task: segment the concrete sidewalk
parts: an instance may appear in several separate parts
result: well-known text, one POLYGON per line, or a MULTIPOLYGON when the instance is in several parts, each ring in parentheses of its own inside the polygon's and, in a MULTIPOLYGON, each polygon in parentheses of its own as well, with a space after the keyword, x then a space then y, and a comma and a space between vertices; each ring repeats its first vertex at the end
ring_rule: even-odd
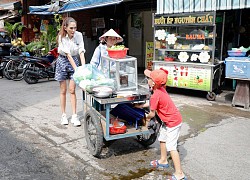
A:
MULTIPOLYGON (((207 101, 204 93, 197 91, 188 94, 179 92, 173 88, 169 93, 171 97, 181 112, 184 120, 180 138, 179 147, 183 169, 189 179, 200 180, 241 179, 248 180, 250 175, 250 143, 249 139, 250 135, 250 110, 239 107, 231 107, 231 99, 234 92, 224 91, 216 97, 216 101, 207 101)), ((0 108, 13 117, 27 126, 54 146, 58 147, 66 153, 73 157, 78 161, 85 163, 87 167, 92 167, 97 170, 104 171, 108 174, 112 174, 113 171, 123 177, 131 171, 136 173, 141 167, 149 168, 148 163, 150 159, 159 158, 159 143, 155 142, 150 149, 133 152, 137 147, 130 143, 120 143, 124 146, 118 149, 118 145, 114 145, 114 151, 118 151, 122 155, 118 155, 105 159, 97 159, 90 155, 85 141, 83 126, 75 128, 71 124, 64 126, 60 125, 60 116, 61 118, 58 83, 54 81, 29 85, 22 81, 17 82, 1 79, 1 89, 0 93, 1 101, 0 108), (133 158, 133 164, 129 164, 133 158), (132 152, 128 151, 132 148, 132 152), (128 164, 123 164, 128 161, 128 164)), ((147 172, 147 171, 136 179, 156 179, 165 176, 164 172, 157 171, 147 172)), ((80 117, 83 115, 82 106, 82 92, 78 87, 77 92, 77 111, 80 117)), ((69 97, 67 98, 67 114, 70 119, 71 113, 69 97)), ((99 178, 104 179, 108 177, 104 176, 99 178)), ((93 177, 97 178, 98 172, 93 177)))

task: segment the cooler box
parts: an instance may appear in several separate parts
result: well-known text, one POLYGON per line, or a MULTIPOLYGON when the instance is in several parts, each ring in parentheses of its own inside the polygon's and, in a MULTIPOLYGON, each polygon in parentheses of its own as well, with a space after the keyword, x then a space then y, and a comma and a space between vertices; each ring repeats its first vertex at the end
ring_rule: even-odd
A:
POLYGON ((242 59, 240 58, 239 57, 234 59, 232 57, 230 58, 226 58, 225 61, 226 74, 226 78, 237 79, 250 79, 250 58, 243 57, 242 59))

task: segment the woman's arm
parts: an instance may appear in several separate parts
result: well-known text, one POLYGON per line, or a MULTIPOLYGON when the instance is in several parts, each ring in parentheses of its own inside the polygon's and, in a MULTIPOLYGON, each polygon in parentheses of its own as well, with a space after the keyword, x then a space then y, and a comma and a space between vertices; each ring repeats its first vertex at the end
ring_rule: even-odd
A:
POLYGON ((78 51, 80 58, 82 66, 83 65, 84 65, 86 61, 85 62, 85 58, 84 53, 86 52, 85 48, 82 34, 80 32, 76 32, 77 34, 77 39, 79 42, 79 46, 77 47, 79 47, 78 51))
POLYGON ((81 65, 84 65, 86 63, 84 53, 83 52, 81 53, 80 54, 81 65))
POLYGON ((75 62, 70 53, 66 53, 66 55, 70 63, 75 70, 77 66, 76 66, 75 62))

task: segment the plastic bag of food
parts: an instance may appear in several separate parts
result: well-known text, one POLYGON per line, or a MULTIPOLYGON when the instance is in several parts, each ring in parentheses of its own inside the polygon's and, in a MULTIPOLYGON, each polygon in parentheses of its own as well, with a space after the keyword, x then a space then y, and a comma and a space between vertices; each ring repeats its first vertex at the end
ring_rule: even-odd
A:
POLYGON ((96 80, 100 80, 105 79, 105 77, 102 71, 101 71, 96 67, 92 65, 92 79, 96 80))
POLYGON ((77 67, 73 75, 73 79, 78 86, 79 84, 82 80, 87 80, 88 78, 88 80, 92 79, 92 65, 88 64, 84 64, 84 65, 77 67))
POLYGON ((90 87, 97 86, 98 85, 95 80, 91 79, 92 80, 87 79, 85 80, 81 80, 79 84, 79 88, 80 86, 82 89, 86 89, 86 87, 90 87))
POLYGON ((105 78, 106 79, 101 79, 96 81, 96 84, 99 85, 104 85, 114 87, 114 80, 113 79, 105 78))

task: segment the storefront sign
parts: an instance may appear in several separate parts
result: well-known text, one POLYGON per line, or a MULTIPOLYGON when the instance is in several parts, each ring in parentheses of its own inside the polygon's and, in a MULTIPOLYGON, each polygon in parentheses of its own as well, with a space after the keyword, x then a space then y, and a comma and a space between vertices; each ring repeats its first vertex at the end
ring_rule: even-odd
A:
POLYGON ((205 35, 203 34, 186 34, 186 39, 192 39, 190 40, 197 39, 205 39, 205 35))
POLYGON ((169 25, 174 24, 178 25, 185 24, 213 24, 214 18, 214 16, 209 13, 208 14, 200 15, 195 15, 197 14, 192 15, 182 16, 166 16, 168 17, 163 16, 159 17, 155 17, 154 22, 155 25, 169 25))
POLYGON ((171 87, 175 87, 191 89, 207 91, 210 91, 211 83, 211 67, 207 66, 190 65, 180 64, 172 64, 158 63, 154 65, 155 69, 157 69, 161 68, 161 67, 169 71, 167 85, 171 87))
POLYGON ((152 42, 146 42, 146 51, 145 60, 146 58, 145 63, 146 70, 147 69, 152 70, 152 68, 153 62, 152 64, 154 53, 154 43, 152 42))

